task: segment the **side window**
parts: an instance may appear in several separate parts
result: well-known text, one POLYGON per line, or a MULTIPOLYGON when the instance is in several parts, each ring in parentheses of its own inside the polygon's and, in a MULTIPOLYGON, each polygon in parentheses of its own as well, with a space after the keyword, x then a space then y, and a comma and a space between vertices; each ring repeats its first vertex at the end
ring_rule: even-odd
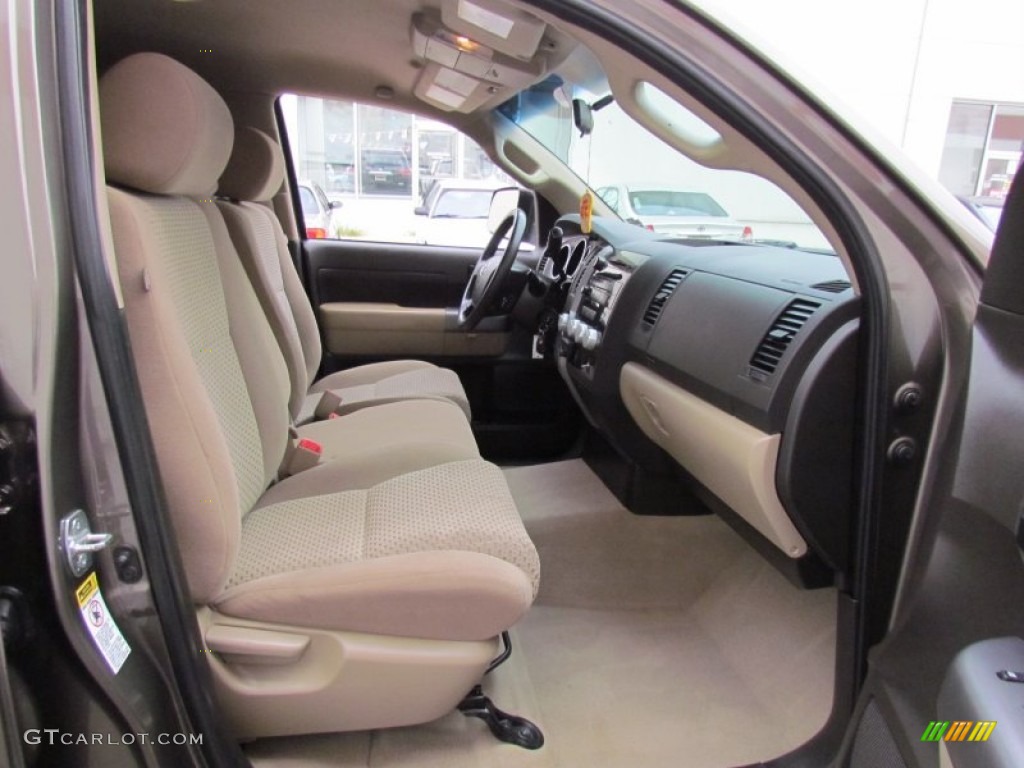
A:
POLYGON ((496 167, 477 144, 446 124, 404 112, 375 106, 287 93, 280 100, 300 192, 308 237, 319 237, 481 248, 488 242, 487 217, 493 190, 514 184, 513 180, 496 167), (316 210, 313 195, 320 199, 321 212, 316 210), (332 209, 328 202, 343 203, 332 209))

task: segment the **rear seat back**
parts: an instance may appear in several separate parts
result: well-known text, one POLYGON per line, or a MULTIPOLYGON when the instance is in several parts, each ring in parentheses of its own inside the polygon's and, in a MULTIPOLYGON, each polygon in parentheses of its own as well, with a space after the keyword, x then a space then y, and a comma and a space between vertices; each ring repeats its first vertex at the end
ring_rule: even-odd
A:
POLYGON ((108 184, 129 187, 137 193, 109 187, 110 212, 129 332, 158 459, 193 597, 203 603, 222 591, 238 551, 241 521, 273 479, 285 453, 288 431, 288 371, 261 307, 232 249, 230 238, 212 196, 232 149, 233 124, 229 111, 214 90, 172 59, 158 54, 138 54, 114 66, 101 81, 103 144, 108 184), (140 96, 159 86, 160 100, 140 96), (138 103, 157 103, 159 108, 139 111, 138 103))
POLYGON ((217 204, 238 247, 244 267, 253 285, 262 287, 257 293, 288 366, 291 388, 288 406, 293 417, 298 415, 317 371, 323 351, 315 316, 291 260, 287 242, 273 211, 260 203, 271 199, 281 187, 285 177, 284 157, 267 135, 252 128, 241 128, 235 134, 235 148, 220 181, 219 193, 234 202, 217 204))
POLYGON ((239 254, 266 313, 287 362, 291 379, 290 413, 297 424, 304 424, 315 416, 324 419, 330 412, 347 413, 367 406, 423 399, 443 400, 456 404, 471 421, 470 402, 456 372, 420 360, 395 360, 358 366, 328 375, 313 384, 323 354, 315 314, 295 269, 281 225, 267 204, 283 184, 285 159, 281 148, 271 137, 251 127, 237 130, 235 151, 219 183, 220 207, 239 254))

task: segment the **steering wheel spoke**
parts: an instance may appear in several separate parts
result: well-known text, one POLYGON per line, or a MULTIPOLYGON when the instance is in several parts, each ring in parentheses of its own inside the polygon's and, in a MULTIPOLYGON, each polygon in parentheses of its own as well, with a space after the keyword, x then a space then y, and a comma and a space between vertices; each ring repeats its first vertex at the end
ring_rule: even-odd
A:
POLYGON ((491 306, 502 292, 511 274, 526 227, 526 217, 524 212, 517 208, 498 226, 480 256, 467 282, 460 305, 459 323, 461 330, 471 331, 486 315, 491 306), (498 249, 506 235, 507 241, 499 257, 498 249))

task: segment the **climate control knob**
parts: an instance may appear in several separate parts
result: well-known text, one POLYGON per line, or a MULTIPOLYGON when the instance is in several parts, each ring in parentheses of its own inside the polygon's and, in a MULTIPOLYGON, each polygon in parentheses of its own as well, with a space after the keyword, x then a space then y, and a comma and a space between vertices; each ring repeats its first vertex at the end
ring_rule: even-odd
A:
POLYGON ((587 326, 578 318, 573 318, 570 322, 568 336, 577 342, 581 342, 583 334, 587 326))
POLYGON ((558 316, 557 328, 559 332, 564 332, 567 328, 571 318, 570 312, 564 312, 558 316))
POLYGON ((584 332, 582 339, 580 341, 582 347, 586 350, 593 350, 597 348, 602 339, 602 334, 596 328, 587 328, 584 332))

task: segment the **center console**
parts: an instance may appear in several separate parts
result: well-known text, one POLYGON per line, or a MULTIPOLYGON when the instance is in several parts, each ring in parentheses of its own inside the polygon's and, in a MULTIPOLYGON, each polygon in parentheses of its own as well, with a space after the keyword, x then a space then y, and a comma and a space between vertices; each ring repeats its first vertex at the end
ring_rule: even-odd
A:
POLYGON ((593 371, 606 329, 617 301, 636 266, 602 241, 596 239, 589 242, 583 259, 573 278, 564 310, 558 319, 558 357, 588 378, 593 378, 593 371))

